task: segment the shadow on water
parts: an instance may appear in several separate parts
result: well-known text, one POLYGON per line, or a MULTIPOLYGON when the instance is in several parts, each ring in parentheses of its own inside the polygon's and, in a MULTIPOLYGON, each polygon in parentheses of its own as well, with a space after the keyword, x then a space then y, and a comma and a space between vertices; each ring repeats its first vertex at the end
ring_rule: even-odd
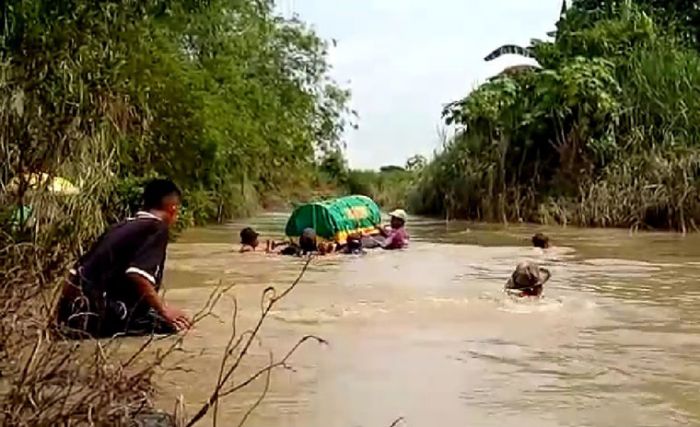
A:
MULTIPOLYGON (((617 426, 621 425, 672 426, 700 424, 700 398, 697 393, 700 369, 694 358, 700 349, 699 304, 700 237, 661 233, 631 233, 621 230, 543 228, 524 225, 507 227, 416 219, 410 221, 411 248, 401 252, 374 252, 367 255, 317 259, 299 287, 273 313, 260 346, 248 368, 264 362, 265 348, 281 355, 297 338, 309 333, 321 335, 332 343, 326 348, 306 347, 293 360, 296 372, 276 372, 267 400, 250 420, 250 426, 386 426, 401 415, 409 426, 617 426), (537 260, 554 273, 542 302, 518 302, 503 297, 502 286, 519 259, 537 260), (555 247, 545 252, 530 247, 528 239, 537 230, 551 235, 555 247)), ((243 223, 187 231, 170 249, 167 274, 168 298, 192 311, 203 305, 213 285, 234 282, 243 322, 252 322, 259 313, 259 294, 266 285, 287 286, 299 271, 300 260, 265 255, 236 253, 238 232, 243 223)), ((230 330, 225 320, 209 319, 195 331, 186 346, 203 353, 187 362, 190 373, 174 374, 164 388, 166 402, 182 393, 192 407, 207 396, 215 379, 215 370, 230 330)), ((235 425, 261 387, 230 398, 223 406, 221 425, 235 425)), ((270 214, 250 221, 265 236, 279 238, 285 216, 270 214)), ((222 319, 228 319, 233 305, 226 299, 217 310, 222 319)))

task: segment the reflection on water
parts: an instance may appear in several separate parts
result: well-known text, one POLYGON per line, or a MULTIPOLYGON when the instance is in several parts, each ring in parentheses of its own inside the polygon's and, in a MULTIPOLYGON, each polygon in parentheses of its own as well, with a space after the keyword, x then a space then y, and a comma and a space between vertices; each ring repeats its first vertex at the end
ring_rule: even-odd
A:
MULTIPOLYGON (((409 227, 414 239, 409 250, 397 253, 375 252, 367 255, 316 259, 300 286, 274 310, 246 370, 265 364, 268 349, 281 356, 301 336, 314 333, 329 340, 329 347, 306 346, 292 361, 296 372, 280 371, 273 376, 271 392, 247 425, 256 426, 387 426, 401 415, 409 426, 669 426, 700 425, 699 365, 696 354, 700 351, 699 304, 700 236, 653 233, 632 235, 625 231, 546 228, 557 248, 544 252, 528 247, 528 238, 535 230, 526 226, 504 227, 416 220, 409 227), (521 259, 535 259, 553 272, 542 301, 518 302, 503 297, 501 290, 514 265, 521 259)), ((170 248, 167 276, 169 299, 193 312, 203 305, 215 284, 235 282, 234 293, 241 308, 241 324, 250 324, 259 313, 261 290, 268 285, 287 286, 299 272, 301 260, 257 254, 236 254, 237 233, 242 223, 189 231, 170 248)), ((163 386, 165 403, 182 393, 192 409, 209 395, 230 330, 231 300, 223 300, 217 310, 220 319, 207 319, 188 339, 186 347, 203 353, 187 363, 192 372, 173 374, 163 386)), ((235 425, 263 386, 259 385, 226 400, 220 411, 220 425, 235 425)), ((282 228, 283 215, 266 215, 252 222, 263 234, 275 237, 282 228)))

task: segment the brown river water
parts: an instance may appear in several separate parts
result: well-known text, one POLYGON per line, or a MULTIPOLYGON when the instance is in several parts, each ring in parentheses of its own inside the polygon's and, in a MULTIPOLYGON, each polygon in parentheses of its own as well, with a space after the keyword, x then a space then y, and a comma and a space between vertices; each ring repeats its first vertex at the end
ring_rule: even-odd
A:
MULTIPOLYGON (((372 252, 363 256, 338 256, 316 259, 298 287, 274 309, 250 358, 244 364, 236 382, 265 363, 271 350, 279 359, 302 335, 315 334, 328 340, 328 347, 308 343, 289 361, 295 370, 275 371, 267 397, 245 424, 254 427, 296 426, 313 427, 387 427, 402 416, 404 426, 506 426, 529 427, 566 426, 700 426, 700 236, 568 228, 501 227, 412 218, 408 227, 413 239, 408 250, 397 252, 372 252), (517 302, 503 296, 502 287, 518 260, 535 259, 553 271, 544 299, 537 302, 517 302), (537 230, 548 233, 556 246, 546 252, 529 247, 528 237, 537 230)), ((244 224, 235 224, 187 231, 170 249, 166 275, 167 299, 194 314, 203 304, 218 283, 237 283, 230 293, 240 302, 240 327, 250 326, 259 316, 260 292, 270 284, 284 289, 299 272, 301 260, 262 254, 237 254, 237 233, 244 224)), ((172 372, 160 380, 161 406, 168 407, 182 394, 190 414, 209 396, 217 376, 222 353, 230 334, 231 299, 226 298, 218 305, 215 316, 204 320, 186 339, 184 348, 191 352, 184 372, 172 372)), ((265 382, 261 382, 224 400, 219 409, 219 426, 237 425, 249 406, 255 402, 265 382)), ((264 236, 279 236, 286 216, 269 214, 250 221, 264 236)))

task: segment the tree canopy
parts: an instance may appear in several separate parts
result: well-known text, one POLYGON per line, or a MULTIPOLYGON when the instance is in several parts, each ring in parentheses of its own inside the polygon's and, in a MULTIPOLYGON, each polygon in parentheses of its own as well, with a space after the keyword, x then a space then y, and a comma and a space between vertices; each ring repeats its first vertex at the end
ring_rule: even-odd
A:
MULTIPOLYGON (((102 146, 111 158, 110 168, 117 177, 171 176, 189 192, 200 192, 202 197, 230 214, 244 185, 259 193, 282 190, 309 177, 319 154, 339 149, 351 113, 346 106, 350 93, 330 80, 326 43, 301 21, 276 16, 272 0, 165 0, 87 1, 15 0, 1 5, 0 101, 2 106, 3 175, 7 178, 24 170, 65 170, 81 150, 102 146)), ((69 178, 80 179, 81 167, 72 167, 69 178)))
POLYGON ((524 67, 515 72, 497 75, 458 101, 448 104, 443 113, 446 123, 456 126, 457 134, 423 171, 415 200, 415 210, 484 219, 573 222, 585 225, 656 226, 685 229, 700 219, 697 201, 700 179, 698 165, 700 145, 697 117, 700 111, 695 91, 700 83, 700 57, 693 39, 695 8, 692 2, 662 2, 666 13, 660 14, 661 2, 598 1, 578 0, 563 12, 552 41, 535 40, 526 48, 506 46, 496 50, 487 59, 506 53, 518 53, 533 57, 541 67, 524 67))

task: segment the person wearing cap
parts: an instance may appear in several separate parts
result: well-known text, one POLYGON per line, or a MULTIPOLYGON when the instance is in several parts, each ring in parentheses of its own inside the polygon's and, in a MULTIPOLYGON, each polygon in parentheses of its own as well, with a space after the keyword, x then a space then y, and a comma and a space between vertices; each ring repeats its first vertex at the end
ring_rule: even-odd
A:
POLYGON ((255 252, 259 244, 259 234, 252 227, 247 227, 242 229, 240 233, 240 239, 241 247, 239 251, 240 253, 249 252, 255 252))
POLYGON ((505 285, 505 291, 510 295, 521 297, 540 297, 543 292, 543 285, 551 278, 551 273, 547 269, 539 267, 535 262, 523 261, 517 265, 515 270, 505 285))
POLYGON ((377 228, 384 240, 381 244, 382 249, 390 250, 403 249, 408 245, 409 240, 409 236, 405 228, 407 217, 406 212, 402 209, 396 209, 389 214, 391 220, 390 223, 390 227, 377 226, 377 228))

